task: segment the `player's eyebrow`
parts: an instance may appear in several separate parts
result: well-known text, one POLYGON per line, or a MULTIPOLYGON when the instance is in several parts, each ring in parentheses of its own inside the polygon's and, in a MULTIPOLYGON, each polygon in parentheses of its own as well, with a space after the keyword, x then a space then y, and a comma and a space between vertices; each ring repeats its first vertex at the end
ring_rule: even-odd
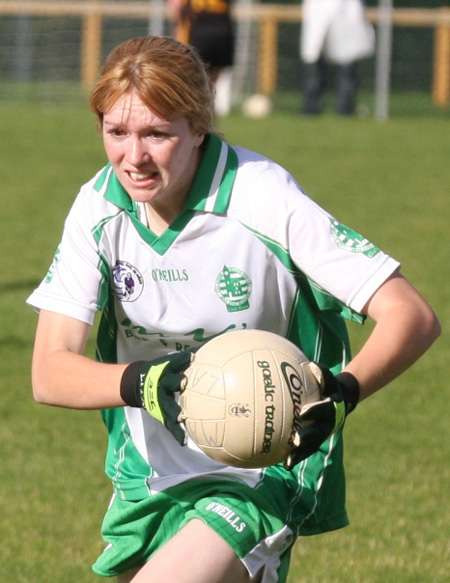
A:
MULTIPOLYGON (((149 123, 141 128, 145 131, 156 131, 166 133, 170 132, 172 126, 172 122, 162 120, 156 123, 149 123)), ((127 121, 123 119, 111 119, 103 118, 103 126, 118 127, 127 127, 127 121)))

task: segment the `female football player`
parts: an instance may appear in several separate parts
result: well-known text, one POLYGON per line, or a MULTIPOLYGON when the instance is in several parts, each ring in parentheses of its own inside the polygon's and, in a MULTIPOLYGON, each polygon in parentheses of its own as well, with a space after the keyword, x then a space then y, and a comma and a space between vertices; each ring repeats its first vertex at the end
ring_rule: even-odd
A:
POLYGON ((348 523, 345 505, 342 427, 346 416, 362 401, 411 366, 439 335, 439 325, 432 309, 400 272, 399 263, 314 203, 286 170, 267 158, 223 141, 213 132, 213 91, 203 66, 194 49, 169 38, 148 37, 128 40, 110 54, 89 102, 97 117, 108 162, 80 191, 66 220, 63 236, 47 275, 27 301, 40 312, 31 373, 37 402, 78 409, 100 409, 109 434, 106 469, 114 492, 101 529, 107 546, 92 568, 98 575, 117 576, 120 583, 233 583, 286 581, 291 549, 298 536, 339 529, 348 523), (283 464, 261 469, 230 468, 206 456, 185 433, 179 420, 178 391, 193 350, 226 330, 265 329, 290 339, 322 369, 325 381, 322 399, 307 411, 311 423, 292 438, 298 446, 283 464), (351 359, 345 319, 361 322, 367 316, 376 322, 362 349, 351 359), (95 360, 82 355, 97 312, 101 312, 95 360))

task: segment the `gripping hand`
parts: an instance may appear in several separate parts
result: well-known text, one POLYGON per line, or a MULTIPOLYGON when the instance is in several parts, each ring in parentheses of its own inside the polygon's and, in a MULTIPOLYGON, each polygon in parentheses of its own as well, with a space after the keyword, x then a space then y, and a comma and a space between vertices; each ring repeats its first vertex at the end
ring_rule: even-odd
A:
POLYGON ((355 377, 346 371, 335 376, 326 366, 310 363, 311 371, 314 375, 321 388, 322 400, 303 406, 298 416, 297 422, 298 429, 293 439, 295 448, 291 451, 285 463, 286 470, 291 468, 317 451, 322 443, 343 426, 347 416, 357 405, 359 398, 359 384, 355 377))
POLYGON ((164 424, 180 444, 184 445, 186 440, 185 433, 178 421, 181 409, 175 399, 175 393, 180 391, 184 376, 184 372, 191 362, 191 350, 172 354, 150 361, 139 361, 132 363, 126 368, 122 378, 120 391, 122 398, 128 405, 143 408, 153 417, 164 424))

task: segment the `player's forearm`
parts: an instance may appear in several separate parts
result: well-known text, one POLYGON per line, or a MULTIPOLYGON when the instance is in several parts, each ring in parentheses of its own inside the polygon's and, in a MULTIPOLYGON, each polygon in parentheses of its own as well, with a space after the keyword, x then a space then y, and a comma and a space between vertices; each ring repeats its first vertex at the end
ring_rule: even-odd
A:
POLYGON ((35 400, 44 404, 79 409, 98 409, 122 406, 125 404, 120 396, 120 381, 126 365, 120 364, 102 364, 81 355, 61 350, 50 353, 43 361, 33 363, 33 392, 35 400))
POLYGON ((369 396, 392 381, 404 372, 419 359, 422 354, 431 346, 440 333, 440 326, 431 308, 426 303, 420 303, 414 306, 408 305, 392 306, 376 324, 370 336, 362 348, 345 369, 350 372, 358 379, 360 386, 360 401, 369 396))

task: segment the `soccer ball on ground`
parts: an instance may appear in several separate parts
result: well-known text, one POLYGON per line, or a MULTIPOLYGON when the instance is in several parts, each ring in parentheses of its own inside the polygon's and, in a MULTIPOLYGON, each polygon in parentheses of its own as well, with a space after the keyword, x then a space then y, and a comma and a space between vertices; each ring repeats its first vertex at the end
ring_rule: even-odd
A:
POLYGON ((246 468, 265 467, 284 461, 293 447, 292 438, 295 427, 295 410, 299 411, 302 406, 320 399, 319 385, 310 369, 308 360, 299 348, 286 339, 271 332, 256 330, 240 330, 225 333, 209 341, 195 353, 190 367, 185 371, 186 383, 180 397, 180 403, 187 433, 201 450, 214 459, 227 465, 246 468))
POLYGON ((268 116, 272 111, 272 104, 271 100, 267 95, 261 94, 253 94, 247 98, 244 102, 242 106, 243 113, 248 117, 255 118, 263 118, 268 116))

